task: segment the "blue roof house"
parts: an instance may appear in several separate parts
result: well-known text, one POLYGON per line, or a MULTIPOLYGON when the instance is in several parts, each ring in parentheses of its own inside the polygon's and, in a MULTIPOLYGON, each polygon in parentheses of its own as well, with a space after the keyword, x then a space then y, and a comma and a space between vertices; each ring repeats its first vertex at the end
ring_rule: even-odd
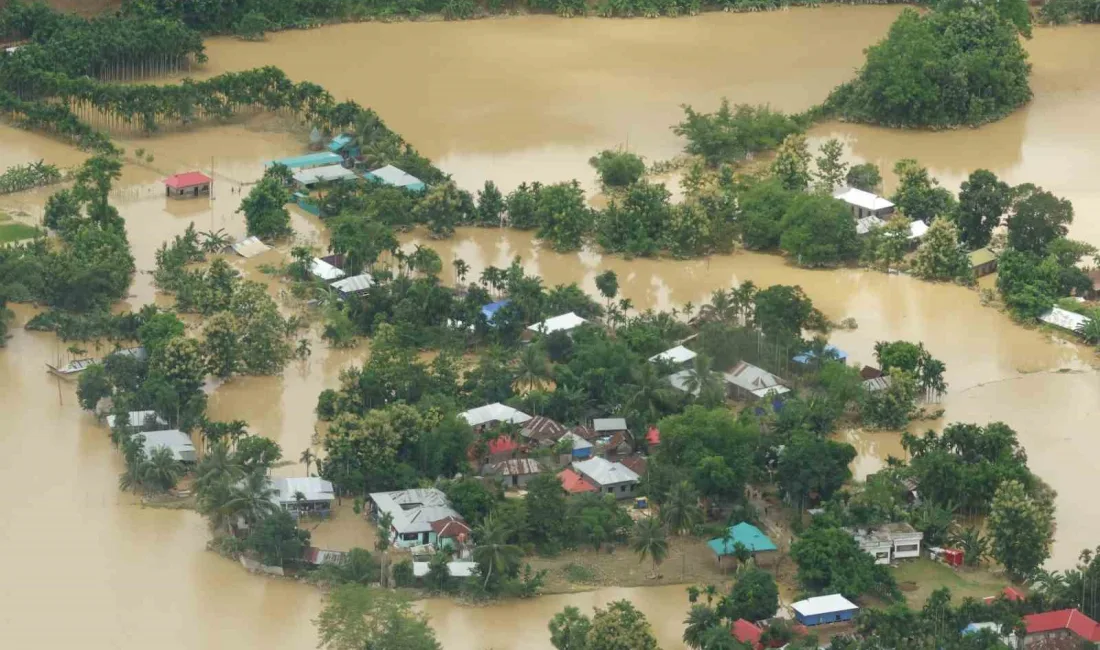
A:
POLYGON ((359 147, 355 146, 353 136, 346 134, 340 134, 332 139, 326 147, 329 152, 334 153, 346 158, 353 158, 359 156, 359 147))
POLYGON ((796 602, 791 606, 799 623, 806 626, 812 626, 847 621, 851 620, 860 608, 839 594, 825 595, 796 602))
POLYGON ((368 180, 377 180, 388 185, 407 189, 411 191, 420 192, 426 189, 425 183, 416 177, 392 165, 387 165, 383 167, 366 173, 363 176, 368 180))
POLYGON ((491 326, 496 313, 502 308, 510 303, 510 299, 504 299, 483 306, 481 309, 482 314, 491 326))
POLYGON ((742 522, 730 527, 728 538, 717 538, 709 541, 708 545, 721 561, 722 556, 735 555, 736 546, 740 544, 753 553, 773 551, 779 550, 773 541, 758 528, 746 522, 742 522))
MULTIPOLYGON (((846 352, 830 344, 825 346, 824 350, 827 357, 835 359, 842 362, 846 362, 848 357, 846 352)), ((810 350, 802 354, 797 355, 792 358, 794 362, 805 365, 817 356, 814 351, 810 350)))

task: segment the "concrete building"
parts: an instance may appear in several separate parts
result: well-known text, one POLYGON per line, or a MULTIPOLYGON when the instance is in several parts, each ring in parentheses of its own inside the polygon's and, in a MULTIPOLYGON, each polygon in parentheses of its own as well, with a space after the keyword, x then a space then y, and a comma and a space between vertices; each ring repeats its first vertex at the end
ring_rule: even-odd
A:
POLYGON ((449 518, 463 519, 452 507, 442 491, 432 488, 374 493, 369 494, 371 505, 371 515, 377 524, 382 514, 387 513, 393 517, 389 533, 395 546, 405 548, 435 543, 439 535, 432 527, 433 523, 449 518))
POLYGON ((572 469, 598 488, 601 494, 610 494, 619 499, 631 498, 634 494, 639 478, 637 474, 619 462, 612 462, 600 457, 595 457, 584 461, 577 461, 572 464, 572 469))
POLYGON ((163 181, 166 187, 166 196, 172 198, 193 198, 210 195, 213 179, 201 172, 193 171, 170 176, 163 181))
POLYGON ((799 623, 806 626, 812 626, 847 621, 851 620, 859 610, 858 606, 838 594, 815 597, 796 602, 791 606, 799 623))
POLYGON ((750 401, 766 397, 776 397, 789 392, 788 388, 783 385, 780 378, 748 362, 741 361, 729 372, 724 374, 724 380, 728 382, 733 398, 750 401))
POLYGON ((276 478, 271 480, 270 485, 275 491, 272 497, 272 501, 285 510, 297 516, 308 515, 326 517, 330 515, 332 503, 335 499, 334 489, 332 483, 317 477, 300 477, 298 478, 276 478))
POLYGON ((896 560, 917 558, 920 554, 920 547, 924 535, 907 523, 899 522, 886 524, 871 530, 849 530, 863 551, 872 556, 877 564, 889 564, 896 560))
POLYGON ((535 335, 548 335, 555 332, 562 331, 568 333, 589 322, 572 311, 568 313, 552 317, 541 322, 530 325, 524 333, 524 337, 527 341, 533 339, 535 335))
POLYGON ((834 192, 833 197, 846 203, 850 208, 854 217, 858 220, 871 217, 884 221, 894 214, 896 208, 894 204, 888 200, 872 193, 849 187, 840 189, 834 192))
POLYGON ((170 449, 175 460, 187 463, 193 463, 197 461, 197 454, 190 437, 184 432, 173 430, 150 431, 141 433, 144 438, 143 449, 146 456, 150 456, 154 448, 163 447, 170 449))

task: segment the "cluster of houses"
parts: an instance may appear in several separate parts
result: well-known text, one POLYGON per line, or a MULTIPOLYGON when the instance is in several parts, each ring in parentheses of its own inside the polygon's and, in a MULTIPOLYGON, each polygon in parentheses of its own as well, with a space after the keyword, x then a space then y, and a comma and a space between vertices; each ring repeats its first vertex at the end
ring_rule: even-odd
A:
MULTIPOLYGON (((856 220, 857 235, 861 237, 869 234, 872 230, 883 226, 896 211, 896 206, 890 201, 873 193, 850 187, 845 187, 834 191, 833 197, 847 204, 856 220)), ((970 264, 976 278, 995 272, 997 267, 997 255, 991 248, 984 247, 969 253, 970 264)), ((916 218, 910 222, 910 233, 908 237, 909 249, 915 249, 929 229, 928 224, 916 218)))

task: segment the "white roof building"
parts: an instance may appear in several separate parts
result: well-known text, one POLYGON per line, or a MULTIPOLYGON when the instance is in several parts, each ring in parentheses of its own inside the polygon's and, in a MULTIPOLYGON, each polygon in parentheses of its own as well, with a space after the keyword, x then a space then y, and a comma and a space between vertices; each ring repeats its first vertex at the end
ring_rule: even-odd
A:
POLYGON ((245 258, 252 258, 271 249, 265 244, 257 236, 251 236, 231 245, 231 249, 239 255, 245 258))
POLYGON ((568 332, 588 322, 583 318, 573 312, 570 312, 565 314, 553 317, 539 323, 531 325, 526 329, 545 335, 558 331, 563 331, 568 332))
POLYGON ((782 385, 778 377, 754 365, 741 361, 729 372, 724 374, 725 380, 737 387, 760 398, 770 395, 779 395, 789 392, 789 389, 782 385))
POLYGON ((339 164, 333 164, 324 166, 305 169, 299 171, 293 174, 293 179, 298 183, 305 186, 309 186, 317 183, 356 179, 358 176, 351 170, 346 168, 339 164))
MULTIPOLYGON (((144 410, 142 411, 132 411, 127 414, 123 423, 124 425, 132 427, 142 427, 154 423, 160 426, 165 426, 169 423, 158 416, 154 410, 144 410)), ((117 419, 115 415, 108 415, 106 419, 108 426, 113 429, 115 427, 117 419)))
POLYGON ((572 450, 576 451, 579 450, 589 449, 593 447, 593 444, 587 440, 571 431, 564 433, 559 439, 559 443, 562 440, 569 440, 572 444, 572 450))
POLYGON ((374 283, 373 278, 368 272, 363 274, 347 277, 334 282, 331 286, 338 291, 344 294, 358 294, 366 292, 374 283))
POLYGON ((387 165, 378 169, 369 172, 370 176, 390 185, 398 187, 408 187, 411 189, 424 189, 424 183, 418 178, 392 165, 387 165))
POLYGON ((815 616, 833 612, 853 610, 859 607, 839 594, 814 597, 793 603, 791 606, 797 613, 803 616, 815 616))
POLYGON ((856 227, 857 235, 867 235, 872 229, 882 227, 885 225, 885 221, 875 216, 862 217, 856 221, 856 227))
POLYGON ((595 457, 587 460, 572 462, 572 468, 599 486, 603 487, 638 481, 639 475, 621 463, 617 462, 611 462, 601 457, 595 457))
POLYGON ((520 424, 531 420, 531 416, 518 410, 500 403, 494 403, 465 411, 460 414, 471 426, 479 426, 493 422, 504 422, 520 424))
POLYGON ((876 213, 882 210, 895 207, 892 202, 875 194, 854 188, 849 187, 837 190, 833 193, 833 197, 855 207, 861 208, 876 213))
POLYGON ((625 418, 594 418, 592 429, 598 433, 623 431, 627 431, 627 424, 625 418))
POLYGON ((143 451, 148 457, 154 448, 161 447, 169 448, 175 460, 186 462, 194 462, 198 460, 195 448, 189 436, 178 430, 163 430, 140 433, 144 438, 143 451))
POLYGON ((393 519, 393 528, 398 534, 423 533, 431 531, 431 523, 449 517, 462 518, 451 506, 444 493, 437 489, 429 488, 376 493, 371 493, 369 497, 377 510, 381 513, 389 513, 393 519))
POLYGON ((927 233, 929 227, 924 221, 917 219, 910 222, 910 234, 908 238, 911 240, 920 239, 927 233))
POLYGON ((650 362, 663 361, 673 363, 683 363, 693 360, 697 355, 695 352, 681 345, 675 347, 648 358, 650 362))
POLYGON ((310 273, 314 276, 325 281, 331 281, 340 279, 346 275, 344 271, 321 259, 317 258, 313 258, 310 268, 310 273))
POLYGON ((1057 307, 1053 308, 1039 317, 1040 321, 1060 328, 1075 332, 1079 332, 1091 319, 1086 316, 1057 307))
POLYGON ((272 497, 272 501, 280 506, 292 505, 298 502, 296 494, 300 493, 305 497, 304 501, 313 503, 322 502, 332 502, 335 498, 334 489, 332 483, 317 477, 300 477, 298 478, 275 478, 270 481, 271 487, 277 492, 272 497))
MULTIPOLYGON (((699 387, 692 387, 689 391, 689 383, 694 375, 694 370, 690 369, 684 369, 664 378, 675 388, 683 392, 698 396, 699 391, 699 387)), ((720 373, 713 372, 712 374, 722 377, 720 373)))

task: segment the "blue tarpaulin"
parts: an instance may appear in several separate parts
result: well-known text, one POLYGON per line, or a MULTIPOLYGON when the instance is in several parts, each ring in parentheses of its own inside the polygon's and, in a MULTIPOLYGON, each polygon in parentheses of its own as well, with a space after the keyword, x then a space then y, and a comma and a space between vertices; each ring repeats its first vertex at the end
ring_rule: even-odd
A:
POLYGON ((736 544, 740 543, 751 552, 776 551, 777 547, 760 529, 746 522, 742 522, 730 528, 730 539, 719 538, 708 541, 708 545, 719 557, 734 554, 736 544))
POLYGON ((492 323, 494 317, 497 311, 510 303, 510 299, 506 299, 488 304, 481 308, 481 312, 489 323, 492 323))

